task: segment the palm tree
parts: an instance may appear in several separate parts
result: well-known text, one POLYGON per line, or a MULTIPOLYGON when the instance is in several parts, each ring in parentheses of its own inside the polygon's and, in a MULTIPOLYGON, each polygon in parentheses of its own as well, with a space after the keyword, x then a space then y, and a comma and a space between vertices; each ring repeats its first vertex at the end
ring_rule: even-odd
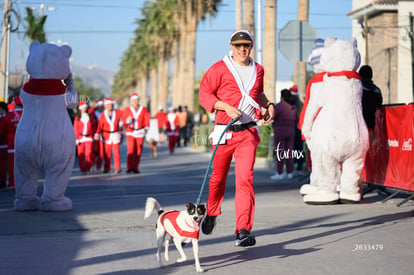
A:
POLYGON ((27 17, 26 15, 25 19, 28 25, 26 30, 25 35, 29 38, 30 42, 36 40, 42 43, 46 42, 46 36, 44 31, 44 27, 47 17, 46 15, 42 15, 38 17, 37 17, 33 14, 33 10, 29 7, 26 7, 27 17))
MULTIPOLYGON (((254 0, 244 0, 244 5, 243 24, 243 28, 249 30, 251 34, 255 37, 255 9, 254 0)), ((253 50, 251 52, 251 56, 255 56, 254 47, 253 50)))
POLYGON ((243 26, 242 6, 243 1, 244 0, 235 0, 235 28, 237 29, 241 29, 243 26))
POLYGON ((166 106, 168 95, 168 77, 170 58, 174 60, 173 98, 174 104, 178 103, 175 99, 179 100, 179 104, 184 104, 193 110, 195 63, 196 32, 199 21, 204 19, 207 14, 215 14, 220 0, 204 0, 200 1, 184 0, 159 0, 151 2, 147 2, 142 11, 144 19, 137 21, 138 26, 135 34, 136 38, 124 54, 121 64, 121 68, 114 80, 113 93, 120 97, 125 96, 125 89, 136 89, 137 85, 141 85, 142 80, 137 80, 138 76, 146 75, 147 79, 151 79, 151 107, 152 113, 158 105, 166 106))
POLYGON ((269 100, 273 102, 275 101, 275 85, 277 72, 276 61, 276 42, 277 4, 277 0, 265 0, 264 11, 264 44, 264 51, 263 66, 265 71, 264 80, 264 90, 269 100))
MULTIPOLYGON (((299 65, 300 79, 297 79, 297 83, 299 88, 298 92, 299 94, 299 98, 303 98, 306 86, 306 80, 307 66, 306 62, 297 62, 295 66, 295 71, 297 70, 297 66, 299 65)), ((308 21, 309 17, 309 0, 298 0, 298 20, 301 21, 308 21)))

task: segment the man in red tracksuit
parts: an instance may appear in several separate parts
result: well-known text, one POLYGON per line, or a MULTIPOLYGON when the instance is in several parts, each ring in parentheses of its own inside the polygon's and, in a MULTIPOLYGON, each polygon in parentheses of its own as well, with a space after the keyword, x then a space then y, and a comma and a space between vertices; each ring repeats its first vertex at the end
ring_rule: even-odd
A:
POLYGON ((1 123, 0 128, 0 133, 5 133, 7 136, 7 142, 8 164, 8 175, 9 173, 8 188, 11 189, 15 189, 14 178, 14 170, 15 148, 15 136, 17 127, 23 113, 23 105, 21 100, 19 96, 17 96, 13 99, 14 109, 5 115, 3 123, 1 123))
POLYGON ((111 168, 111 150, 114 158, 114 167, 115 173, 121 173, 120 149, 120 145, 122 137, 122 110, 114 110, 114 102, 112 98, 107 98, 104 103, 105 111, 101 115, 99 119, 97 129, 94 138, 96 140, 100 140, 102 137, 103 147, 104 173, 108 173, 111 168))
POLYGON ((150 115, 148 110, 143 106, 139 104, 139 97, 136 93, 130 94, 130 99, 131 105, 126 108, 123 113, 123 118, 124 124, 126 128, 127 150, 127 173, 139 173, 139 169, 138 169, 140 162, 145 135, 148 130, 150 121, 150 115))
POLYGON ((211 234, 215 226, 217 216, 221 214, 221 206, 224 196, 226 181, 233 155, 235 159, 236 191, 235 198, 236 226, 235 230, 236 238, 235 245, 244 247, 255 245, 256 241, 254 236, 250 232, 253 227, 255 199, 253 185, 253 168, 255 160, 257 146, 260 140, 256 122, 262 118, 261 107, 266 108, 265 118, 267 123, 273 119, 274 105, 268 101, 263 91, 263 78, 264 72, 263 67, 252 60, 250 56, 253 45, 253 36, 246 30, 237 30, 231 35, 230 44, 233 55, 226 55, 224 59, 214 64, 205 74, 200 85, 199 94, 200 104, 209 112, 216 112, 215 118, 216 124, 211 136, 214 148, 218 142, 219 137, 230 120, 240 118, 230 128, 230 132, 225 134, 213 160, 213 170, 209 184, 209 195, 207 205, 207 214, 201 225, 203 234, 211 234))

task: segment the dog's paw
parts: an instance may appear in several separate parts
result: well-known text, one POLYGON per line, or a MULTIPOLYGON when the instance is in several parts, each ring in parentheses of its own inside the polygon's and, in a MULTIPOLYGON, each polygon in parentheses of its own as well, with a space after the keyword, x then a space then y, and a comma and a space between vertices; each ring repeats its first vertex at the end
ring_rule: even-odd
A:
POLYGON ((186 261, 188 259, 185 257, 181 257, 183 258, 178 258, 177 261, 177 263, 181 263, 186 261))
POLYGON ((205 270, 200 267, 196 267, 196 272, 201 273, 205 272, 203 271, 205 270))

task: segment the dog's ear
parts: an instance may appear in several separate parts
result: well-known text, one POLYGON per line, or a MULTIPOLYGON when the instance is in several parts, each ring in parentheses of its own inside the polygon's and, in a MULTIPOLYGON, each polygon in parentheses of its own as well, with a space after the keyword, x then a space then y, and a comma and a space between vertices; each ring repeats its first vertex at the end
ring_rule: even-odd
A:
POLYGON ((192 215, 194 214, 196 209, 195 210, 195 205, 192 203, 188 202, 186 205, 188 214, 192 215))
POLYGON ((206 212, 206 208, 204 204, 201 204, 197 206, 197 211, 199 215, 204 215, 206 212))

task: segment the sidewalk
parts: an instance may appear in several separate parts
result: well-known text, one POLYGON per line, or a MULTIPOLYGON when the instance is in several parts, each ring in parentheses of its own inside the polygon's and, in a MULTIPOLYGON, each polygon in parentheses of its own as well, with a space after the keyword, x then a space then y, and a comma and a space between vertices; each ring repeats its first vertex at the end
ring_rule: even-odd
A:
MULTIPOLYGON (((170 260, 164 269, 158 269, 155 257, 155 214, 147 220, 143 220, 145 199, 149 196, 155 197, 165 209, 184 209, 187 201, 196 201, 211 153, 201 153, 189 148, 178 148, 173 156, 169 155, 166 147, 161 146, 158 158, 152 160, 146 147, 139 175, 121 174, 117 175, 97 174, 82 176, 75 170, 66 194, 73 200, 74 211, 59 213, 35 212, 15 212, 12 207, 13 192, 0 190, 0 274, 145 274, 195 274, 194 260, 191 243, 184 248, 188 261, 175 264, 178 254, 173 244, 170 249, 170 260)), ((200 235, 200 262, 207 274, 269 275, 282 274, 412 274, 413 245, 414 237, 414 202, 410 201, 399 208, 395 206, 403 197, 394 198, 384 203, 380 201, 386 197, 373 192, 367 195, 359 205, 309 206, 304 204, 298 192, 299 188, 307 179, 278 183, 268 180, 274 172, 262 165, 257 165, 255 172, 256 210, 255 224, 252 233, 256 235, 257 245, 250 248, 234 247, 234 169, 230 170, 225 197, 217 227, 211 236, 200 235)), ((202 201, 206 200, 207 190, 205 190, 202 201)))

